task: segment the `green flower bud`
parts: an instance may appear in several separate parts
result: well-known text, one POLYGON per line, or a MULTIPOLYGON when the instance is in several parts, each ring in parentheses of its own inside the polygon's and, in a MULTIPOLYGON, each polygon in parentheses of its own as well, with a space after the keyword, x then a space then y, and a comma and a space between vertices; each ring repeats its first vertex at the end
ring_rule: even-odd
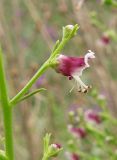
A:
POLYGON ((61 150, 62 149, 60 144, 51 144, 49 147, 49 151, 48 156, 51 157, 56 157, 59 153, 61 150))
POLYGON ((71 25, 66 25, 68 26, 63 27, 63 40, 65 38, 66 39, 70 39, 76 35, 77 33, 78 28, 79 28, 77 24, 75 26, 71 25))

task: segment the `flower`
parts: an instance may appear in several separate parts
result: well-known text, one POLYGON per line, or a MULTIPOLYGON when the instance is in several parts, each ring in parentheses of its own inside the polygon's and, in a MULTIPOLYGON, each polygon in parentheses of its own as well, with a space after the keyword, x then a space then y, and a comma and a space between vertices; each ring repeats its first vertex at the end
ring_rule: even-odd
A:
POLYGON ((79 154, 73 153, 71 155, 71 160, 80 160, 79 156, 77 155, 79 154))
POLYGON ((110 42, 110 37, 106 35, 103 35, 101 38, 101 40, 104 45, 108 45, 110 42))
POLYGON ((87 134, 86 133, 85 129, 80 127, 81 128, 74 127, 70 125, 69 124, 68 128, 71 133, 76 137, 85 138, 87 134))
POLYGON ((66 152, 65 154, 68 160, 80 160, 80 159, 79 155, 73 152, 74 153, 66 152))
POLYGON ((56 70, 57 72, 62 74, 63 75, 68 77, 70 79, 68 80, 75 79, 75 80, 77 84, 79 93, 80 92, 82 92, 86 93, 90 87, 90 86, 85 85, 80 78, 81 75, 82 77, 82 74, 83 70, 91 66, 89 65, 88 60, 96 57, 95 56, 94 54, 96 54, 90 50, 89 49, 87 54, 86 52, 86 55, 83 57, 72 57, 70 56, 60 55, 57 57, 58 65, 56 66, 56 70))
POLYGON ((90 109, 86 111, 85 114, 85 119, 89 121, 94 122, 98 124, 101 123, 101 118, 97 112, 96 114, 96 111, 90 109))

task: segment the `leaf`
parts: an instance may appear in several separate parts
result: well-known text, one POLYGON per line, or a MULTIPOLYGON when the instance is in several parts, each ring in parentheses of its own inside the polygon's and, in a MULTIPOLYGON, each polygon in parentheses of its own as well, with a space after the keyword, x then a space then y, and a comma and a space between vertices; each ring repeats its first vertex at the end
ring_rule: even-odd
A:
POLYGON ((45 91, 47 89, 43 88, 39 88, 41 89, 38 89, 30 93, 19 99, 16 103, 18 103, 28 98, 29 98, 35 94, 41 92, 41 91, 45 91))

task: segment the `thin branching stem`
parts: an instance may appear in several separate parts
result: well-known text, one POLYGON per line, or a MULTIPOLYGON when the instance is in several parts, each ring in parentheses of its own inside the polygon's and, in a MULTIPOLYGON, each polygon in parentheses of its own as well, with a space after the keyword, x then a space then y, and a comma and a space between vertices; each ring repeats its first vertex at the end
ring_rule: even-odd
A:
POLYGON ((41 67, 36 73, 24 87, 19 93, 10 100, 10 105, 12 106, 18 102, 20 98, 21 99, 24 95, 24 94, 28 93, 27 92, 32 86, 36 81, 47 69, 48 68, 52 65, 54 57, 60 53, 64 47, 65 45, 65 44, 69 41, 65 39, 63 40, 62 40, 58 47, 52 54, 50 57, 41 67))

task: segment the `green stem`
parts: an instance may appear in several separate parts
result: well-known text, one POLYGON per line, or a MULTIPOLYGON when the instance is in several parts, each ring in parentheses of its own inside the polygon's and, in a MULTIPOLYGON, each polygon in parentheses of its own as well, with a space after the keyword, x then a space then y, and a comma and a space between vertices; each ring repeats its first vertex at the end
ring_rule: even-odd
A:
POLYGON ((10 100, 10 104, 12 105, 17 103, 20 98, 30 89, 35 82, 46 70, 50 65, 49 64, 49 59, 48 59, 37 72, 30 80, 18 94, 10 100))
POLYGON ((52 65, 52 61, 54 57, 55 59, 55 56, 59 54, 65 45, 68 41, 69 40, 63 39, 56 50, 55 50, 48 60, 47 60, 37 72, 31 79, 24 87, 17 95, 10 100, 10 105, 16 104, 21 97, 22 99, 22 97, 32 86, 35 82, 47 69, 48 68, 52 65))
POLYGON ((62 39, 61 43, 59 45, 56 50, 52 53, 52 57, 53 57, 60 53, 64 47, 67 42, 68 42, 68 39, 62 39))
POLYGON ((13 147, 13 143, 12 128, 12 109, 9 104, 9 100, 8 98, 6 85, 4 72, 3 68, 2 55, 2 51, 0 47, 0 91, 1 101, 3 112, 4 122, 5 138, 5 144, 6 154, 9 159, 9 160, 13 160, 14 158, 13 147))

